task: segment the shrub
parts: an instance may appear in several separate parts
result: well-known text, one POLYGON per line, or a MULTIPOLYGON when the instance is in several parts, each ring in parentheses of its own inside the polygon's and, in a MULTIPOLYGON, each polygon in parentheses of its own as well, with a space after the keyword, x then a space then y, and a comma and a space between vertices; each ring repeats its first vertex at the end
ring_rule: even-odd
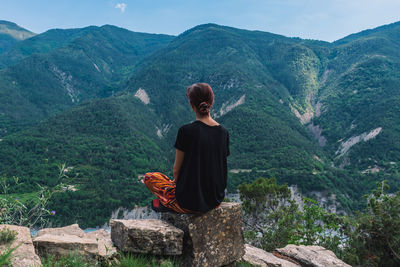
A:
MULTIPOLYGON (((52 194, 64 186, 60 181, 66 176, 65 174, 66 164, 59 165, 60 172, 57 181, 61 183, 52 188, 44 187, 46 186, 37 185, 38 191, 32 193, 29 199, 23 201, 17 198, 11 197, 8 195, 9 183, 9 179, 3 175, 0 179, 0 208, 0 224, 8 224, 24 226, 28 227, 37 226, 41 228, 47 224, 48 224, 48 217, 55 215, 55 211, 49 211, 47 207, 52 194)), ((19 181, 18 177, 12 177, 13 181, 15 185, 18 185, 19 181)))

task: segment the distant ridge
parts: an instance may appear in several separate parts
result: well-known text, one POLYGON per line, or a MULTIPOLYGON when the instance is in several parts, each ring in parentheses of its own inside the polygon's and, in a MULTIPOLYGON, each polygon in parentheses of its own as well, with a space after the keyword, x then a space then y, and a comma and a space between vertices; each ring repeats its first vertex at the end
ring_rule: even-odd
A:
POLYGON ((383 33, 384 34, 389 32, 387 31, 391 31, 396 28, 400 28, 400 21, 399 21, 397 22, 396 22, 380 26, 375 28, 364 30, 360 32, 352 34, 349 35, 343 38, 337 40, 332 43, 338 44, 344 44, 354 40, 361 37, 364 37, 379 33, 383 33))
POLYGON ((35 35, 35 33, 30 32, 30 31, 23 28, 12 22, 7 21, 3 20, 0 20, 0 54, 2 53, 11 47, 16 43, 31 37, 35 35))
POLYGON ((24 40, 33 36, 36 35, 36 34, 28 30, 23 28, 12 22, 7 21, 3 20, 0 20, 0 34, 3 35, 8 35, 15 39, 16 40, 20 40, 18 41, 24 40))

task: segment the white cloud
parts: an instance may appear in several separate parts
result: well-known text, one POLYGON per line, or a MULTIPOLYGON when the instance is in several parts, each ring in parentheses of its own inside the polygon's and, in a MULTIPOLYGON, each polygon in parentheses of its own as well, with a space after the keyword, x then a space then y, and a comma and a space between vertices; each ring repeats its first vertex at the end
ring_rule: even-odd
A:
POLYGON ((127 4, 125 3, 117 3, 115 7, 116 8, 120 9, 122 13, 124 12, 127 6, 127 4))

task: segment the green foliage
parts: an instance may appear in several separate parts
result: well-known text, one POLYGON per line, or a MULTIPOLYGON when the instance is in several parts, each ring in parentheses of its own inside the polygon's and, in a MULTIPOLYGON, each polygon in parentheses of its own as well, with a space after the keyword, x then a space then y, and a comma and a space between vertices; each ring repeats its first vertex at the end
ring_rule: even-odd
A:
POLYGON ((353 264, 360 264, 364 266, 398 266, 400 263, 400 192, 393 194, 388 194, 387 191, 389 189, 386 181, 378 184, 377 189, 373 191, 371 195, 366 196, 368 205, 365 213, 359 213, 355 219, 355 230, 349 234, 349 240, 348 244, 349 248, 356 256, 349 255, 349 259, 353 260, 353 264))
POLYGON ((343 255, 341 248, 342 244, 345 244, 347 240, 345 233, 346 218, 326 211, 315 200, 305 197, 303 209, 300 214, 299 224, 296 225, 296 233, 293 237, 290 242, 301 245, 318 245, 326 248, 332 251, 339 256, 343 255))
POLYGON ((244 221, 247 231, 246 235, 252 239, 252 243, 268 251, 272 251, 276 248, 281 247, 287 244, 295 232, 295 228, 298 218, 298 208, 294 201, 290 198, 290 190, 287 185, 277 185, 276 180, 272 178, 270 179, 259 178, 250 184, 242 184, 239 188, 241 195, 242 205, 245 216, 244 221))
MULTIPOLYGON (((8 190, 11 187, 6 176, 3 176, 0 180, 1 189, 2 189, 0 196, 0 224, 7 224, 24 226, 29 227, 44 227, 48 222, 50 216, 55 215, 55 211, 48 211, 48 204, 53 194, 63 188, 62 181, 63 178, 68 177, 64 174, 65 170, 65 164, 59 166, 59 174, 57 179, 57 183, 53 188, 37 185, 38 190, 29 194, 27 198, 24 194, 9 194, 8 190)), ((14 176, 12 186, 16 187, 20 187, 19 178, 14 176)))
POLYGON ((14 135, 7 136, 0 144, 0 168, 5 175, 19 177, 18 186, 9 179, 10 184, 9 193, 20 195, 29 192, 40 192, 40 186, 52 188, 60 183, 59 175, 68 174, 63 179, 64 189, 55 191, 50 200, 49 207, 57 212, 55 216, 50 217, 53 225, 65 225, 77 222, 83 227, 90 227, 102 225, 108 220, 112 211, 120 207, 132 208, 136 205, 147 205, 151 198, 151 194, 139 180, 137 176, 150 170, 167 171, 166 159, 159 145, 160 139, 156 134, 155 125, 159 119, 151 112, 144 113, 140 111, 146 107, 132 95, 124 95, 86 104, 61 115, 52 118, 36 127, 14 135), (65 173, 60 173, 58 166, 60 162, 68 162, 68 166, 64 168, 65 173), (148 125, 149 120, 154 123, 148 125), (24 153, 24 157, 19 156, 24 153))
POLYGON ((353 265, 362 266, 398 266, 400 261, 400 192, 393 194, 385 193, 389 188, 386 182, 379 183, 377 189, 373 191, 371 195, 366 195, 367 207, 365 212, 359 212, 354 216, 340 216, 326 211, 314 200, 305 198, 303 210, 299 210, 295 204, 290 202, 290 192, 287 185, 277 185, 275 179, 260 178, 249 184, 244 184, 239 187, 241 195, 247 241, 266 250, 271 251, 278 247, 282 247, 287 244, 310 245, 320 245, 332 251, 340 258, 353 265))
POLYGON ((98 263, 99 264, 88 263, 83 256, 77 253, 73 253, 66 256, 56 257, 52 255, 48 255, 47 257, 43 258, 42 259, 42 266, 45 267, 85 267, 98 266, 102 266, 98 263))
POLYGON ((256 266, 249 263, 241 261, 237 263, 237 266, 240 267, 251 267, 256 266))
POLYGON ((0 255, 0 266, 9 267, 13 266, 11 264, 12 253, 20 246, 16 246, 12 248, 10 247, 6 248, 6 250, 2 253, 0 255))
POLYGON ((9 229, 10 228, 4 227, 0 230, 0 245, 3 245, 11 242, 14 241, 17 234, 17 232, 9 229))
POLYGON ((272 251, 277 248, 282 247, 290 243, 301 245, 319 245, 327 248, 338 254, 342 253, 340 246, 347 240, 343 228, 345 220, 343 217, 325 211, 318 205, 316 201, 308 198, 304 199, 304 205, 301 211, 292 198, 290 190, 286 184, 278 185, 274 178, 267 179, 263 178, 259 178, 250 184, 243 184, 239 186, 242 202, 242 206, 244 214, 244 220, 246 231, 246 237, 251 243, 268 251, 272 251))
POLYGON ((91 261, 90 263, 81 255, 77 253, 73 253, 66 256, 57 257, 53 255, 48 255, 44 258, 42 258, 42 263, 44 267, 81 267, 98 266, 121 267, 177 267, 182 265, 180 259, 173 257, 159 257, 150 255, 132 254, 120 254, 115 258, 108 262, 95 262, 91 261))
POLYGON ((165 267, 174 267, 181 266, 181 263, 179 259, 171 257, 169 258, 161 258, 153 256, 147 255, 137 255, 127 254, 125 255, 121 255, 119 259, 118 258, 118 263, 117 263, 112 266, 125 267, 154 267, 158 266, 165 267))
POLYGON ((8 224, 19 225, 30 227, 35 226, 43 226, 47 224, 49 217, 53 214, 47 209, 48 202, 51 196, 52 192, 46 188, 40 187, 39 191, 30 196, 29 200, 24 202, 20 201, 18 198, 14 198, 7 195, 1 195, 0 198, 1 209, 0 212, 0 223, 4 224, 8 224))

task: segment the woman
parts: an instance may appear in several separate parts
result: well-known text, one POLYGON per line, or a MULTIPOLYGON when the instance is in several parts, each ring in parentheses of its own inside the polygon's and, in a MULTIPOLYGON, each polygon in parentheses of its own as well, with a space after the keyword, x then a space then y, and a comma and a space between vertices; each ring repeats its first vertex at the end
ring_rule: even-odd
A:
POLYGON ((192 213, 205 212, 214 209, 222 202, 224 198, 227 179, 227 157, 229 154, 229 135, 228 131, 210 116, 210 109, 214 101, 214 95, 210 86, 205 83, 197 83, 187 88, 186 95, 189 101, 191 107, 196 116, 196 120, 189 124, 184 125, 179 129, 175 143, 176 153, 173 171, 174 181, 170 180, 167 176, 157 172, 145 174, 144 181, 149 190, 155 194, 158 198, 153 201, 152 205, 154 210, 159 211, 171 210, 181 213, 192 213))

